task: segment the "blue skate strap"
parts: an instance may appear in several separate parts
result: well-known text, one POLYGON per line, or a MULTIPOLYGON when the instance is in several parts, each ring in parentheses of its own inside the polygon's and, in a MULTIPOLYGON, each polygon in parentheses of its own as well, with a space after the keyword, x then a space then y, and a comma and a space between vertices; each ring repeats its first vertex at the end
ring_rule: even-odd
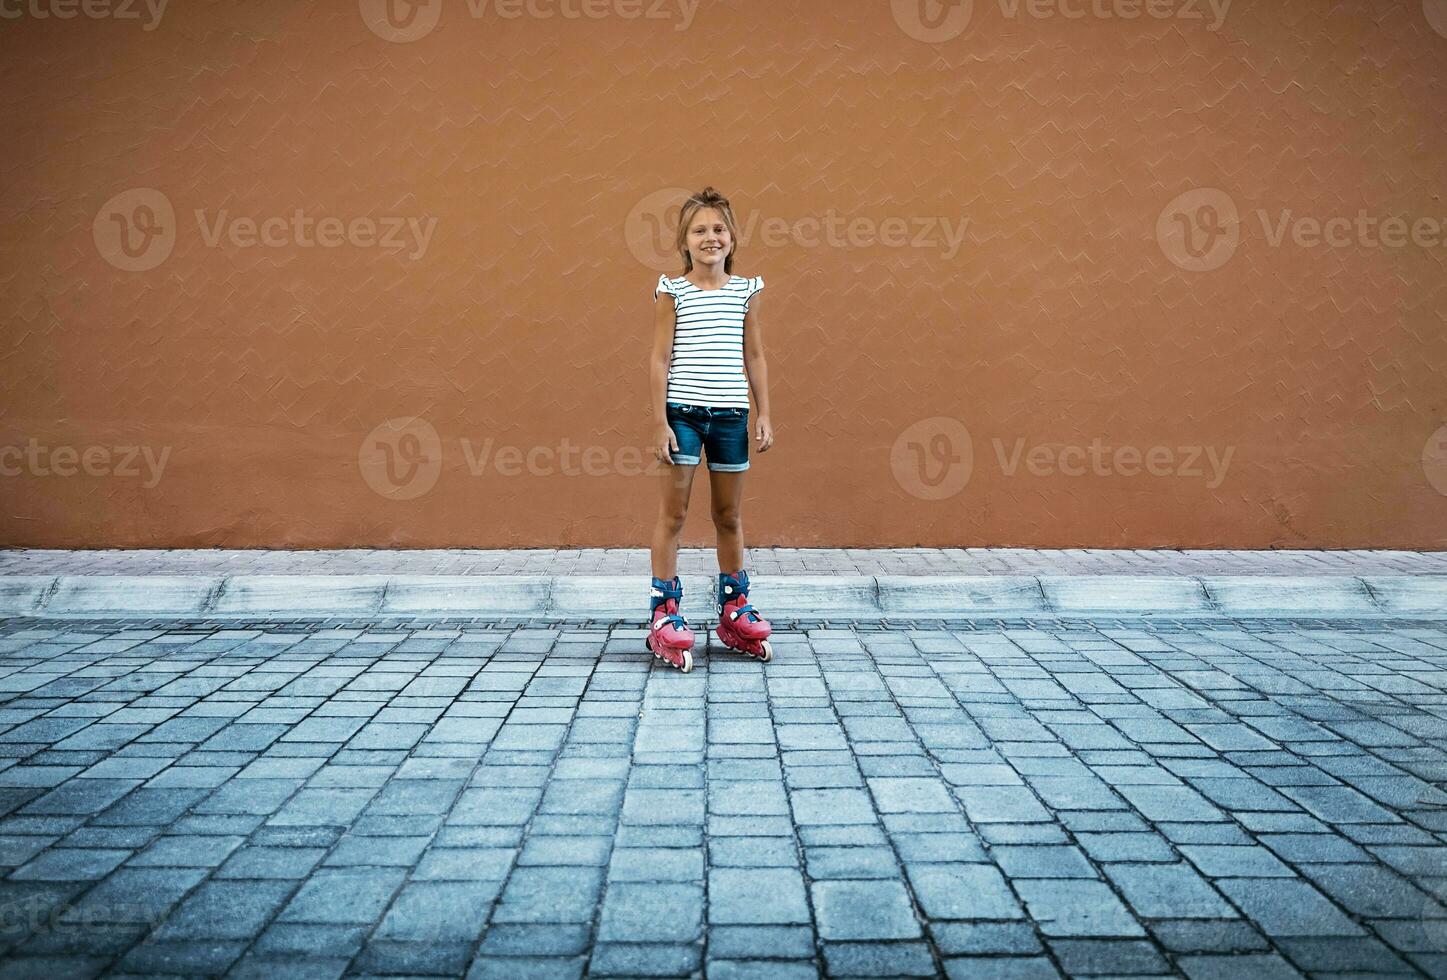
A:
POLYGON ((687 625, 682 616, 678 614, 668 614, 665 616, 655 621, 654 630, 660 629, 662 624, 674 623, 678 629, 686 629, 687 625))
POLYGON ((761 618, 755 609, 751 604, 746 604, 731 612, 731 619, 734 620, 747 613, 752 613, 756 621, 761 618))
MULTIPOLYGON (((651 589, 652 596, 666 600, 670 598, 681 599, 682 595, 682 587, 674 588, 671 582, 659 586, 655 584, 651 589)), ((663 624, 673 623, 678 629, 687 629, 687 623, 679 613, 673 613, 654 621, 655 625, 650 627, 656 632, 663 624)), ((657 608, 660 603, 655 603, 650 611, 650 615, 657 608)))

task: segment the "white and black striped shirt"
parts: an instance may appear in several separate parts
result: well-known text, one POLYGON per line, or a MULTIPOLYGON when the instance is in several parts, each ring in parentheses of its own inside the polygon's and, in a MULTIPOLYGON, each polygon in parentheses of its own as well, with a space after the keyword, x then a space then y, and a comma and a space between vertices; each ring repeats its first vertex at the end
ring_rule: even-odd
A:
POLYGON ((654 293, 655 303, 660 291, 674 296, 676 317, 672 354, 668 371, 666 400, 690 405, 749 408, 749 391, 743 356, 744 321, 752 296, 764 287, 764 278, 731 276, 726 285, 716 290, 702 290, 683 277, 671 278, 662 274, 654 293))

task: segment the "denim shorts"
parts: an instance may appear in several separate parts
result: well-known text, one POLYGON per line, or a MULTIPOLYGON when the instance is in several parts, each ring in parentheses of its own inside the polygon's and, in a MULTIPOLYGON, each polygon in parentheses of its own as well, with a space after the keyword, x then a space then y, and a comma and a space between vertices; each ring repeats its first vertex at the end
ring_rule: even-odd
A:
POLYGON ((720 472, 739 472, 749 468, 748 408, 709 407, 666 402, 667 421, 674 434, 679 448, 670 455, 676 465, 698 465, 702 453, 706 452, 709 470, 720 472))

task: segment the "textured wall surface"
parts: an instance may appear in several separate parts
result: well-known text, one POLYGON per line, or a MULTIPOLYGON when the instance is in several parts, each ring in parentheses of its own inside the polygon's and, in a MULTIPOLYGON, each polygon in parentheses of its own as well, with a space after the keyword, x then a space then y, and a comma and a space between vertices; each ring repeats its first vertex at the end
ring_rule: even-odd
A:
MULTIPOLYGON (((658 474, 645 466, 652 283, 675 265, 661 243, 685 189, 712 183, 731 196, 743 225, 736 273, 759 276, 776 443, 746 477, 744 520, 750 545, 1447 548, 1447 0, 979 0, 942 7, 932 0, 431 0, 189 2, 72 10, 59 0, 25 0, 0 21, 3 134, 0 245, 0 537, 7 546, 232 547, 646 546, 657 507, 658 474)), ((707 480, 699 475, 684 543, 711 543, 707 480)))

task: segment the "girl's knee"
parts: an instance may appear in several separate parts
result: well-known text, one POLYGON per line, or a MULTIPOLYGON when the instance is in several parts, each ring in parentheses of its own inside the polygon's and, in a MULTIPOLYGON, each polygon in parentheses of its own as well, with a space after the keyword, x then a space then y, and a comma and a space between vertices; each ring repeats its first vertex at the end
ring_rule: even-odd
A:
POLYGON ((735 532, 739 530, 741 523, 740 512, 736 509, 720 510, 713 511, 713 522, 717 530, 722 531, 735 532))

